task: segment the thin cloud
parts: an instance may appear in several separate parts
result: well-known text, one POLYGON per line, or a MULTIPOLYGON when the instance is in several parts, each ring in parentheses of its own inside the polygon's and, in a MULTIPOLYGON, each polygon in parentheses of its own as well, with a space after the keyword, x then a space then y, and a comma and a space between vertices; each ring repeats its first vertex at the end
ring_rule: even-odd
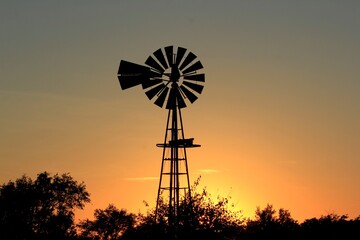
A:
POLYGON ((137 177, 133 178, 124 178, 124 180, 129 181, 150 181, 157 180, 160 178, 156 177, 137 177))

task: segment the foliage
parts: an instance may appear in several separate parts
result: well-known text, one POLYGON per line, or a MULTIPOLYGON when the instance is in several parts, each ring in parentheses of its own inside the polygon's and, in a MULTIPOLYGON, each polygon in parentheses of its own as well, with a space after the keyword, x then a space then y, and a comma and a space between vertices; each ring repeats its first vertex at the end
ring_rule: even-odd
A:
POLYGON ((94 215, 95 219, 91 220, 87 219, 83 221, 78 225, 81 231, 81 237, 84 239, 115 240, 121 237, 125 238, 124 233, 130 234, 130 232, 134 229, 135 219, 135 215, 129 214, 124 209, 118 210, 115 206, 110 204, 105 210, 97 209, 95 210, 94 215))
POLYGON ((325 216, 321 216, 319 219, 315 218, 308 219, 304 221, 301 225, 302 230, 301 235, 303 238, 312 239, 360 239, 360 215, 358 218, 351 220, 347 220, 349 216, 345 215, 338 215, 333 213, 325 216))
POLYGON ((22 239, 70 239, 76 236, 74 221, 74 210, 77 208, 83 209, 85 203, 90 201, 88 193, 83 183, 78 183, 68 174, 50 176, 46 171, 38 175, 35 181, 25 175, 15 181, 10 181, 0 187, 0 233, 1 239, 22 239))
POLYGON ((246 232, 248 236, 251 236, 255 239, 265 239, 269 238, 284 239, 293 239, 298 232, 298 225, 297 221, 292 218, 290 212, 287 210, 280 208, 277 217, 276 215, 276 211, 271 204, 267 204, 267 206, 263 209, 257 208, 255 212, 255 220, 248 220, 246 224, 246 232))
POLYGON ((167 216, 168 210, 168 206, 163 199, 160 199, 157 218, 157 222, 154 222, 155 213, 155 209, 149 210, 146 216, 140 216, 141 221, 135 230, 135 239, 171 239, 171 235, 176 235, 178 239, 225 239, 230 236, 236 235, 242 228, 243 222, 241 212, 231 211, 229 204, 229 199, 218 196, 216 201, 214 201, 212 195, 204 188, 201 193, 195 191, 200 179, 198 179, 193 186, 193 195, 191 199, 187 198, 182 199, 179 209, 178 225, 173 226, 169 226, 167 216))
POLYGON ((206 234, 209 238, 207 239, 215 238, 217 239, 224 238, 229 235, 232 235, 242 229, 244 221, 240 211, 234 211, 230 209, 234 207, 229 205, 229 198, 226 198, 219 196, 216 197, 217 201, 213 201, 211 194, 204 188, 201 193, 196 192, 192 198, 192 226, 196 232, 201 233, 201 235, 206 234))

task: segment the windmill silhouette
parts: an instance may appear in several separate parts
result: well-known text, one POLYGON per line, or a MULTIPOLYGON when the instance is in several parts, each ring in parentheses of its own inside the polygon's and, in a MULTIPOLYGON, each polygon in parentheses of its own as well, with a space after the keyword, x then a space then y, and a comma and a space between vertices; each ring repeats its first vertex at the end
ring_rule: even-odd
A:
POLYGON ((197 72, 203 68, 203 66, 195 54, 181 47, 168 46, 162 49, 160 48, 147 58, 145 65, 141 65, 126 61, 121 60, 118 72, 118 77, 121 88, 124 90, 141 84, 147 96, 153 103, 161 108, 166 108, 168 112, 164 142, 156 146, 163 148, 162 160, 155 215, 155 221, 157 220, 159 207, 161 198, 168 202, 168 211, 167 216, 169 226, 177 225, 180 213, 179 206, 182 199, 187 199, 191 205, 191 194, 186 149, 189 148, 200 147, 200 145, 193 143, 193 138, 186 139, 184 135, 184 130, 181 113, 181 109, 196 101, 203 90, 205 79, 205 74, 197 72))

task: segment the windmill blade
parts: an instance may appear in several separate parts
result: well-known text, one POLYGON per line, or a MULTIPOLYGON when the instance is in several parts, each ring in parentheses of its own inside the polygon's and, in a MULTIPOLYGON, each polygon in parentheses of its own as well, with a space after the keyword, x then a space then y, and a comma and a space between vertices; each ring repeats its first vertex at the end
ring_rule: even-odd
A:
POLYGON ((173 46, 167 46, 166 48, 165 46, 165 51, 168 62, 171 67, 173 64, 173 46))
POLYGON ((155 104, 160 107, 162 108, 166 98, 167 94, 169 90, 169 88, 165 86, 164 90, 162 91, 160 95, 156 100, 154 103, 155 104))
POLYGON ((160 83, 162 83, 163 80, 161 79, 152 79, 154 80, 149 79, 142 82, 142 84, 143 89, 144 89, 155 86, 156 85, 160 83))
POLYGON ((187 75, 183 76, 184 79, 189 80, 197 81, 201 82, 205 82, 205 74, 196 74, 194 75, 187 75))
POLYGON ((183 84, 193 90, 200 94, 201 94, 202 91, 204 86, 189 82, 185 81, 183 81, 183 84))
POLYGON ((179 47, 178 48, 175 62, 176 67, 177 66, 178 66, 183 58, 185 54, 186 50, 185 48, 179 47))
POLYGON ((181 94, 179 90, 179 88, 171 88, 166 107, 166 109, 172 109, 178 107, 178 108, 182 108, 186 107, 186 105, 182 95, 181 94))
POLYGON ((148 73, 149 76, 147 77, 152 78, 161 78, 162 77, 162 73, 160 73, 154 70, 149 68, 149 75, 148 73))
POLYGON ((180 86, 181 90, 189 100, 192 103, 197 100, 198 97, 185 87, 183 86, 184 85, 180 86))
POLYGON ((171 88, 170 91, 166 107, 166 109, 172 109, 176 108, 176 97, 175 88, 171 88))
POLYGON ((186 56, 186 57, 184 61, 179 68, 181 70, 183 69, 189 64, 196 58, 196 55, 191 52, 186 56))
POLYGON ((182 94, 181 93, 179 88, 176 88, 176 94, 177 104, 178 108, 184 108, 186 107, 186 103, 185 102, 182 94))
POLYGON ((155 87, 151 89, 146 92, 145 93, 150 100, 157 94, 165 88, 168 88, 163 84, 159 84, 161 85, 155 86, 155 87))
POLYGON ((149 56, 145 63, 146 64, 151 67, 157 70, 162 73, 164 72, 163 66, 162 68, 151 56, 149 56))
POLYGON ((185 74, 190 72, 194 72, 195 71, 203 68, 203 66, 199 60, 198 62, 197 62, 189 67, 183 71, 182 70, 183 74, 185 74))
POLYGON ((158 50, 154 52, 154 55, 157 59, 162 65, 165 70, 166 68, 167 70, 168 66, 163 53, 160 47, 158 50))

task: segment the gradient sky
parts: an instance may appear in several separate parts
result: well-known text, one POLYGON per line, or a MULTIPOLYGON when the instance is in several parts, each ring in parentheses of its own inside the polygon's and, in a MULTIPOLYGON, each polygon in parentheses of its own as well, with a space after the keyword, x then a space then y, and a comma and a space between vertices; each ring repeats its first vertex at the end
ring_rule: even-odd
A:
POLYGON ((4 183, 26 174, 33 178, 43 170, 53 174, 68 172, 78 181, 84 181, 91 195, 91 202, 78 218, 91 217, 95 208, 104 208, 110 203, 133 212, 144 209, 143 199, 153 206, 156 198, 162 151, 154 145, 163 141, 167 112, 150 103, 140 87, 121 92, 116 75, 120 59, 143 64, 148 56, 158 48, 172 45, 185 47, 196 54, 205 67, 206 81, 204 90, 199 100, 182 112, 186 137, 193 137, 203 147, 187 151, 192 181, 202 175, 201 186, 206 186, 213 195, 232 196, 232 203, 248 217, 253 217, 256 206, 265 207, 268 202, 275 207, 288 209, 297 221, 332 213, 347 214, 352 218, 360 215, 360 66, 360 1, 309 0, 299 1, 209 1, 158 1, 95 1, 91 0, 65 1, 12 1, 0 1, 0 182, 4 183))

